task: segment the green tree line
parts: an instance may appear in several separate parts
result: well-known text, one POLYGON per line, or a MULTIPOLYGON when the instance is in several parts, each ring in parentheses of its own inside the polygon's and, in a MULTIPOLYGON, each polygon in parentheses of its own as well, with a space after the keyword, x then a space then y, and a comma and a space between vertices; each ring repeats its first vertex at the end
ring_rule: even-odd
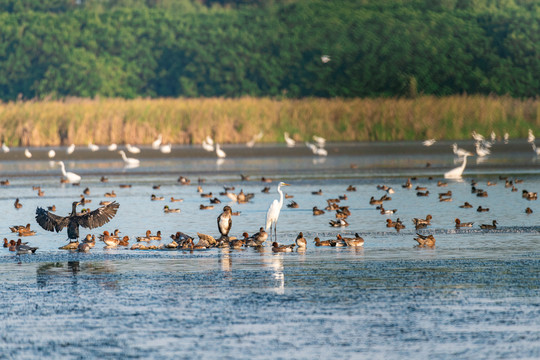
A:
POLYGON ((0 100, 72 97, 224 97, 259 96, 282 97, 378 97, 467 94, 494 94, 525 98, 540 94, 540 4, 534 0, 281 0, 236 1, 218 0, 5 0, 0 2, 0 100), (331 61, 322 61, 323 54, 331 61))

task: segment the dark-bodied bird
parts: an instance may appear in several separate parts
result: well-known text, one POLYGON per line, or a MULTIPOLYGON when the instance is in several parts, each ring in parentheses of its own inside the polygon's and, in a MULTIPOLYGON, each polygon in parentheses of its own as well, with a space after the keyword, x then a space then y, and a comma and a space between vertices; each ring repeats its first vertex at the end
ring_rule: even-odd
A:
POLYGON ((223 209, 223 213, 220 214, 217 218, 217 222, 219 231, 222 236, 228 236, 230 230, 232 226, 232 210, 230 206, 225 206, 223 209))
POLYGON ((99 227, 110 221, 115 215, 119 206, 117 202, 101 207, 93 211, 82 214, 76 212, 76 208, 81 202, 73 202, 71 214, 65 217, 58 216, 40 207, 36 208, 36 220, 40 226, 46 230, 59 232, 65 227, 67 227, 68 238, 70 242, 73 240, 78 241, 79 233, 79 226, 91 229, 99 227))

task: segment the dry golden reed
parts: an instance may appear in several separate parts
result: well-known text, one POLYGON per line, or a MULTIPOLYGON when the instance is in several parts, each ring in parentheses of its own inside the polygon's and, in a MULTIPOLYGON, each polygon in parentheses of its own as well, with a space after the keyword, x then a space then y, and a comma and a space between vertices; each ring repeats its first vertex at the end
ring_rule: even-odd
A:
POLYGON ((261 142, 284 142, 283 133, 287 132, 298 141, 308 141, 315 135, 323 136, 330 141, 376 141, 421 140, 428 138, 455 140, 469 138, 473 130, 488 135, 493 131, 500 137, 505 131, 513 138, 525 138, 529 129, 540 130, 540 103, 538 99, 519 100, 509 97, 475 96, 461 96, 440 97, 425 96, 412 99, 395 98, 353 99, 278 99, 245 97, 236 99, 213 98, 191 99, 85 99, 71 98, 60 101, 35 101, 0 103, 0 135, 9 146, 54 146, 71 144, 84 145, 90 142, 98 144, 149 144, 161 133, 165 143, 182 144, 200 144, 208 134, 221 143, 244 143, 262 131, 264 135, 261 142))

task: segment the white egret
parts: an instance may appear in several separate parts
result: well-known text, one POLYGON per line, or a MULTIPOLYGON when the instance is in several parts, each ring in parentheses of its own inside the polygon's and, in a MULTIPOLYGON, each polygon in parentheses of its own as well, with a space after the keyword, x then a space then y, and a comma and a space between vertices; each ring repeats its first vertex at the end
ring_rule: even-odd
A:
POLYGON ((428 147, 433 145, 436 141, 436 139, 429 139, 427 140, 426 140, 422 142, 423 146, 424 146, 428 147))
POLYGON ((122 158, 124 161, 125 165, 131 167, 135 167, 139 165, 141 161, 135 158, 128 158, 123 150, 121 150, 117 152, 120 154, 121 154, 122 158))
POLYGON ((110 151, 116 151, 117 149, 117 144, 115 143, 110 144, 107 148, 110 151))
POLYGON ((51 149, 50 151, 49 149, 48 156, 50 158, 54 158, 56 154, 55 150, 51 149))
POLYGON ((472 154, 468 151, 464 149, 458 147, 457 143, 455 143, 452 145, 454 154, 460 157, 461 157, 467 154, 468 156, 472 156, 474 154, 472 154))
POLYGON ((154 149, 156 150, 160 148, 162 141, 162 134, 159 134, 157 139, 152 142, 152 149, 154 149))
POLYGON ((160 146, 160 149, 159 147, 160 152, 166 154, 171 153, 172 149, 172 145, 169 143, 168 145, 164 145, 160 146))
POLYGON ((289 147, 294 147, 296 143, 296 141, 290 137, 288 132, 285 132, 284 134, 284 138, 286 142, 288 148, 289 147))
POLYGON ((461 179, 462 175, 463 172, 466 166, 467 158, 469 156, 470 156, 468 153, 463 156, 463 161, 462 165, 449 171, 444 174, 444 178, 449 179, 461 179))
POLYGON ((536 155, 539 156, 540 156, 540 148, 539 150, 533 142, 532 144, 532 148, 536 155))
POLYGON ((270 230, 270 236, 271 232, 272 223, 274 226, 274 239, 278 238, 277 237, 277 222, 279 217, 280 211, 283 205, 283 197, 284 199, 283 193, 281 190, 281 186, 289 186, 289 184, 282 182, 280 182, 277 188, 277 192, 281 195, 279 201, 276 199, 273 201, 268 210, 266 218, 266 231, 270 230))
POLYGON ((99 150, 99 146, 94 144, 91 142, 89 142, 88 147, 92 152, 95 152, 99 150))
POLYGON ((67 154, 72 154, 74 152, 75 148, 75 144, 71 144, 66 150, 67 154))
POLYGON ((321 56, 321 60, 323 63, 327 63, 331 61, 331 59, 329 55, 323 55, 321 56))
POLYGON ((208 143, 205 138, 202 143, 202 146, 205 151, 212 152, 214 151, 214 147, 213 144, 208 143))
POLYGON ((31 158, 32 157, 32 153, 30 152, 28 148, 26 148, 24 152, 24 154, 27 158, 31 158))
POLYGON ((504 143, 507 144, 508 144, 509 140, 509 133, 507 132, 505 132, 503 139, 504 139, 504 143))
POLYGON ((532 129, 528 129, 528 138, 527 140, 529 143, 533 143, 535 140, 535 135, 533 133, 532 129))
POLYGON ((219 144, 216 144, 215 149, 216 153, 219 158, 224 158, 226 157, 226 153, 221 149, 219 144))
POLYGON ((206 136, 205 140, 207 144, 212 145, 214 145, 214 141, 213 140, 210 136, 206 136))
POLYGON ((2 149, 4 153, 8 153, 10 150, 10 149, 5 143, 4 141, 2 144, 2 149))
POLYGON ((58 161, 58 163, 61 167, 61 170, 63 175, 67 180, 70 183, 79 183, 81 180, 81 176, 72 172, 66 172, 65 165, 63 161, 58 161))
POLYGON ((258 141, 263 138, 263 133, 261 130, 258 134, 253 136, 251 140, 246 143, 247 147, 252 148, 255 144, 258 141))
POLYGON ((324 147, 326 142, 326 139, 315 135, 313 135, 313 139, 317 144, 320 147, 324 147))
POLYGON ((306 146, 312 150, 313 154, 320 156, 327 156, 328 154, 327 150, 321 147, 317 147, 316 145, 306 142, 306 146))
POLYGON ((141 151, 138 147, 130 145, 131 144, 126 144, 126 148, 130 153, 137 154, 141 152, 141 151))
POLYGON ((481 146, 482 145, 478 142, 475 143, 476 151, 476 152, 479 157, 483 157, 488 155, 490 154, 490 150, 481 146))

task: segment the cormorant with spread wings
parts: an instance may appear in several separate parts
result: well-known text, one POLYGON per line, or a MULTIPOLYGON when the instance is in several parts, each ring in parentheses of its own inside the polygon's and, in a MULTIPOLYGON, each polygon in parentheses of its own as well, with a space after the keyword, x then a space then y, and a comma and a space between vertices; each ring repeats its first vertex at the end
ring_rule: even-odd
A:
POLYGON ((65 217, 58 216, 40 207, 36 208, 36 220, 40 226, 46 230, 60 232, 63 228, 67 226, 67 231, 70 242, 74 239, 77 241, 79 237, 79 226, 91 229, 99 227, 109 222, 115 215, 119 206, 118 202, 113 202, 96 210, 84 213, 77 213, 76 208, 81 202, 73 202, 71 214, 65 217))

